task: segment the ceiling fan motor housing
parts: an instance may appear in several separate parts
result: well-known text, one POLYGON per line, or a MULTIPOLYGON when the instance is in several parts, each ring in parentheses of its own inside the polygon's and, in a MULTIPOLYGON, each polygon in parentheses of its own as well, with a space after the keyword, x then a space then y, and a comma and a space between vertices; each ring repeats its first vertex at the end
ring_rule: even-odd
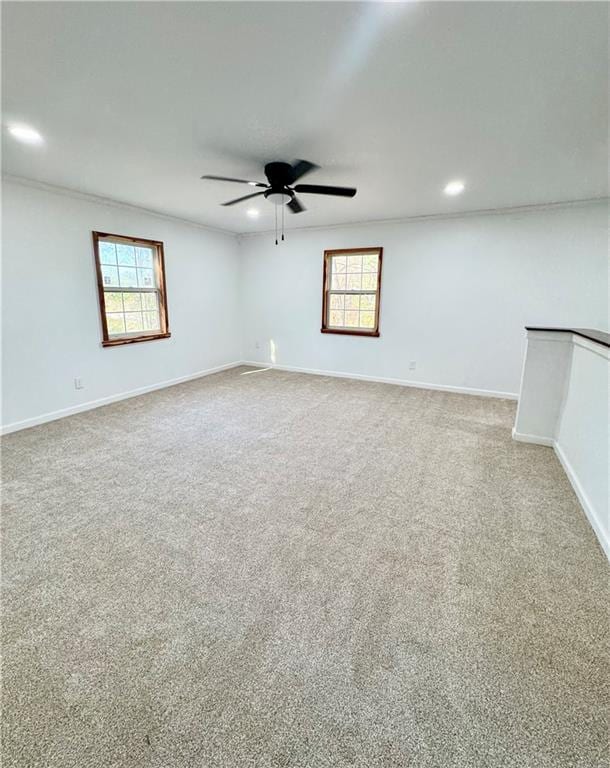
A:
POLYGON ((281 189, 293 183, 294 179, 294 174, 292 166, 288 163, 284 162, 271 162, 265 165, 264 171, 271 187, 275 189, 281 189))
POLYGON ((264 193, 265 198, 276 205, 281 205, 289 203, 294 198, 294 192, 287 187, 294 181, 294 172, 292 167, 289 163, 283 162, 271 162, 265 165, 264 171, 271 188, 264 193))

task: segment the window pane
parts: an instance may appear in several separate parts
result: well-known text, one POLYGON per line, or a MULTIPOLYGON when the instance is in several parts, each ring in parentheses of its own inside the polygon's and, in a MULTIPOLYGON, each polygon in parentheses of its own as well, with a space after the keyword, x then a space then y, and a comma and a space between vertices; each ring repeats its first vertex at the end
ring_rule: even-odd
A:
POLYGON ((109 335, 121 334, 125 332, 124 315, 117 313, 107 313, 106 318, 107 326, 109 335))
POLYGON ((153 310, 158 311, 158 298, 156 292, 149 292, 140 294, 142 297, 142 306, 144 310, 153 310))
POLYGON ((378 268, 378 254, 364 254, 363 257, 363 272, 377 272, 378 268))
POLYGON ((375 300, 376 298, 374 294, 365 294, 360 296, 360 304, 359 306, 361 310, 375 310, 375 300))
POLYGON ((153 268, 153 252, 151 248, 141 247, 136 247, 136 256, 137 266, 142 267, 149 268, 153 268))
POLYGON ((344 324, 344 312, 337 310, 331 310, 329 316, 329 325, 335 327, 342 327, 344 324))
POLYGON ((127 293, 123 293, 124 309, 127 312, 141 311, 141 295, 138 293, 129 293, 125 292, 127 293))
POLYGON ((126 266, 135 266, 135 250, 134 246, 118 243, 116 245, 118 264, 126 266))
POLYGON ((119 275, 120 283, 121 287, 137 287, 137 276, 136 269, 127 267, 119 267, 119 275))
POLYGON ((362 276, 362 290, 377 290, 377 274, 369 273, 364 273, 362 276))
POLYGON ((109 242, 99 241, 99 259, 102 264, 116 265, 116 253, 115 244, 109 242))
POLYGON ((346 286, 346 275, 334 275, 333 273, 331 280, 331 289, 336 290, 345 290, 346 286))
POLYGON ((330 294, 330 309, 344 309, 344 295, 330 294))
POLYGON ((346 327, 358 327, 359 321, 359 311, 345 311, 345 323, 346 327))
POLYGON ((160 320, 158 312, 143 312, 143 319, 144 329, 148 331, 153 330, 160 330, 160 320))
POLYGON ((345 256, 339 257, 331 257, 332 265, 332 273, 344 273, 346 270, 346 262, 347 260, 345 256))
POLYGON ((102 274, 102 278, 104 286, 118 286, 119 284, 118 271, 116 267, 106 265, 102 265, 101 268, 102 274))
POLYGON ((153 270, 151 269, 138 268, 137 272, 138 274, 138 285, 141 287, 154 287, 154 281, 153 270))
POLYGON ((351 273, 362 272, 362 255, 351 255, 347 257, 347 272, 351 273))
POLYGON ((362 274, 358 273, 359 274, 347 274, 347 290, 360 290, 362 287, 362 274))
POLYGON ((360 311, 360 325, 365 328, 374 328, 375 320, 375 313, 371 311, 360 311))
POLYGON ((144 330, 143 321, 141 312, 129 312, 125 314, 125 326, 127 332, 136 332, 144 330))
POLYGON ((104 294, 106 312, 110 313, 115 312, 123 312, 123 307, 122 302, 121 293, 111 292, 105 291, 104 294))
POLYGON ((360 303, 360 297, 357 295, 345 295, 345 310, 355 310, 359 309, 360 303))

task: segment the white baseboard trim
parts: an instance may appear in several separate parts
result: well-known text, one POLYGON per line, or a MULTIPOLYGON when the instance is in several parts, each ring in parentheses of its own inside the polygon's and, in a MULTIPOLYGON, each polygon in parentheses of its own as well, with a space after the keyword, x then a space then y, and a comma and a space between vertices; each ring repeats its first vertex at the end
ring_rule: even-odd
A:
POLYGON ((571 464, 560 446, 555 440, 553 448, 567 476, 589 522, 595 533, 603 551, 610 562, 610 539, 601 524, 598 516, 587 494, 579 480, 571 464))
POLYGON ((512 435, 514 440, 527 443, 532 443, 552 447, 567 477, 590 524, 594 531, 602 549, 610 562, 610 539, 600 523, 599 517, 567 457, 555 439, 546 437, 520 433, 513 428, 512 435))
POLYGON ((512 436, 514 440, 526 443, 537 444, 549 447, 554 447, 555 442, 552 438, 517 432, 513 426, 512 432, 512 436))
POLYGON ((95 409, 115 402, 127 399, 203 377, 242 365, 241 361, 236 361, 208 369, 184 376, 113 395, 44 414, 0 427, 0 434, 4 435, 63 418, 82 412, 95 409))
POLYGON ((268 364, 252 361, 236 361, 226 364, 155 384, 102 398, 4 425, 0 427, 0 436, 70 416, 129 398, 134 397, 243 365, 259 368, 271 368, 293 372, 352 379, 458 393, 463 394, 510 399, 517 399, 517 395, 513 393, 423 383, 392 378, 375 377, 366 375, 268 364))
POLYGON ((432 390, 479 396, 516 400, 519 398, 517 393, 454 386, 450 385, 441 385, 393 378, 372 376, 360 374, 314 369, 251 361, 242 361, 243 365, 261 368, 268 368, 298 373, 359 380, 432 390))

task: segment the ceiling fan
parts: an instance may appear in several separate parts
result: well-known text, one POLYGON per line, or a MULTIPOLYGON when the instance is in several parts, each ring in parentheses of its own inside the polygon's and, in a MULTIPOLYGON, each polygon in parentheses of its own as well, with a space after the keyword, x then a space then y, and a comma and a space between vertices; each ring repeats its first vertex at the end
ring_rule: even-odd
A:
POLYGON ((292 213, 300 213, 306 209, 295 194, 316 194, 346 197, 354 197, 357 191, 355 188, 304 184, 294 184, 304 175, 319 168, 316 164, 303 160, 296 160, 291 164, 284 162, 270 162, 265 165, 264 170, 268 183, 211 175, 205 175, 200 178, 214 180, 247 184, 251 186, 263 188, 263 191, 256 192, 225 202, 222 206, 230 206, 262 195, 277 206, 285 204, 292 213))

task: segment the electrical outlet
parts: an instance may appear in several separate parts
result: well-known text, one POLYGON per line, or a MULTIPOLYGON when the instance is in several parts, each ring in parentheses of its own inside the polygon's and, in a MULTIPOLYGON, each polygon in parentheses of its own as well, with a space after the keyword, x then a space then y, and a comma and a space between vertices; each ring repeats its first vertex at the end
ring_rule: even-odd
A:
POLYGON ((75 389, 79 390, 84 388, 83 380, 79 377, 78 377, 74 379, 74 385, 75 389))
POLYGON ((415 370, 416 368, 416 361, 413 361, 413 360, 409 362, 409 370, 415 370))
POLYGON ((258 340, 255 343, 255 347, 257 350, 260 349, 260 344, 258 340))

